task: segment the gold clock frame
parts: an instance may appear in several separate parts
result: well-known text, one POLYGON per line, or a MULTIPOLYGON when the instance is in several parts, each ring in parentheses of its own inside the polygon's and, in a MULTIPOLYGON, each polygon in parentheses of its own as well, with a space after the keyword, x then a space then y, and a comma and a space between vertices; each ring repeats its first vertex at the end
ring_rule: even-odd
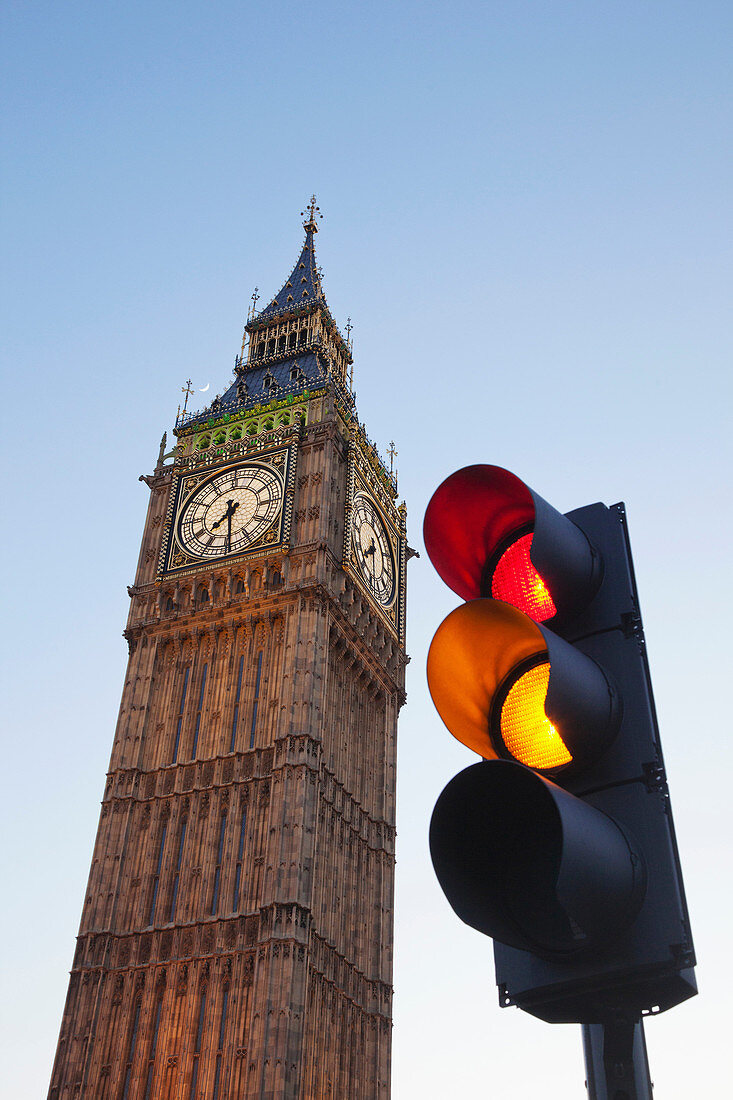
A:
POLYGON ((260 451, 229 457, 226 461, 215 463, 189 471, 182 467, 174 470, 157 571, 157 580, 215 568, 242 560, 260 557, 289 545, 291 529, 297 455, 297 441, 260 451), (283 481, 283 504, 278 516, 270 527, 248 548, 213 558, 197 558, 179 543, 177 531, 180 516, 191 495, 200 485, 230 468, 244 465, 259 465, 271 468, 283 481))
POLYGON ((400 642, 404 642, 405 632, 406 556, 407 545, 402 512, 395 505, 393 497, 384 486, 383 479, 375 475, 368 460, 362 453, 358 445, 352 441, 349 446, 349 460, 342 564, 345 571, 358 585, 368 598, 371 606, 393 634, 400 642), (368 587, 358 566, 353 543, 352 524, 355 499, 362 494, 371 500, 385 527, 393 558, 395 571, 395 595, 389 607, 380 604, 368 587))

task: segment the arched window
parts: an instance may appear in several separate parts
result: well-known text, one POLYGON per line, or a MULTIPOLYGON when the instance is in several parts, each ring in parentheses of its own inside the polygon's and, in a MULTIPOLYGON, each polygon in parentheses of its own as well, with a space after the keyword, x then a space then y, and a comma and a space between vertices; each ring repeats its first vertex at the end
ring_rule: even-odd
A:
POLYGON ((261 358, 264 356, 266 348, 266 344, 264 340, 263 340, 258 343, 256 351, 256 357, 261 358))
POLYGON ((268 341, 267 350, 268 354, 271 354, 275 352, 276 342, 274 338, 268 341))
POLYGON ((208 603, 209 599, 209 593, 206 587, 203 586, 199 588, 197 595, 197 600, 200 605, 208 603))
POLYGON ((222 813, 220 820, 220 825, 217 852, 217 862, 215 868, 210 911, 211 915, 216 915, 218 905, 221 875, 227 819, 226 813, 222 813))
POLYGON ((245 587, 244 580, 240 577, 236 580, 235 591, 235 595, 244 594, 246 590, 245 587))
POLYGON ((151 897, 147 925, 154 925, 156 905, 159 889, 160 879, 164 856, 167 831, 167 824, 165 821, 162 825, 159 842, 155 873, 153 879, 151 890, 151 897))
POLYGON ((243 807, 240 828, 237 853, 237 861, 236 865, 232 907, 233 911, 237 910, 239 906, 241 883, 241 877, 244 847, 246 838, 247 810, 243 807))
POLYGON ((162 996, 158 999, 155 1010, 154 1024, 148 1058, 148 1065, 144 1100, 150 1100, 152 1093, 152 1088, 154 1073, 154 1068, 161 1014, 162 1014, 162 996))
POLYGON ((263 656, 263 652, 261 649, 258 654, 252 714, 250 733, 250 748, 254 748, 255 735, 261 683, 261 676, 263 656))
POLYGON ((212 1094, 212 1100, 219 1100, 219 1089, 223 1049, 226 1031, 226 1023, 229 993, 229 986, 225 984, 222 995, 222 1003, 218 1035, 217 1050, 215 1066, 214 1084, 212 1094))
POLYGON ((293 348, 296 344, 297 340, 297 332, 294 330, 290 332, 288 339, 288 346, 293 348))
POLYGON ((179 749, 181 731, 190 672, 190 666, 187 666, 184 672, 184 676, 181 697, 176 724, 176 730, 171 762, 172 764, 177 762, 177 758, 179 749))
POLYGON ((176 863, 171 892, 171 901, 169 913, 169 922, 173 922, 175 915, 179 884, 180 873, 187 829, 187 820, 185 816, 181 821, 177 849, 176 863))
POLYGON ((278 350, 283 350, 286 346, 286 338, 284 334, 279 337, 278 342, 278 350))
POLYGON ((191 760, 196 758, 202 714, 208 667, 208 662, 203 665, 200 690, 196 715, 191 760))
POLYGON ((241 655, 239 663, 236 692, 235 697, 230 739, 229 752, 235 752, 236 738, 239 716, 241 688, 243 673, 244 657, 241 655))
POLYGON ((139 997, 135 1003, 133 1018, 128 1045, 127 1059, 125 1065, 125 1074, 121 1096, 121 1100, 127 1100, 129 1093, 129 1089, 140 1018, 141 1006, 141 1000, 139 997))
POLYGON ((272 588, 279 588, 282 584, 282 574, 277 570, 273 570, 270 574, 269 583, 272 588))
POLYGON ((193 1055, 193 1063, 189 1096, 189 1100, 195 1100, 196 1095, 200 1056, 202 1048, 202 1039, 204 1028, 206 1007, 207 991, 205 987, 200 992, 198 1017, 196 1027, 196 1034, 193 1055))
POLYGON ((173 598, 170 594, 167 594, 164 605, 164 611, 169 613, 175 611, 175 604, 173 598))
POLYGON ((302 328, 299 332, 299 340, 298 338, 299 345, 305 344, 307 339, 307 328, 302 328))

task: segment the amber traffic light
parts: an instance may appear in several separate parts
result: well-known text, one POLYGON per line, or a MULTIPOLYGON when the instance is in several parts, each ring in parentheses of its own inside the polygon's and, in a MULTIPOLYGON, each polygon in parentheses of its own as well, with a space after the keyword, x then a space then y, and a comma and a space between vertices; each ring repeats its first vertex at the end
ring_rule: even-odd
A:
POLYGON ((435 706, 449 731, 482 759, 453 778, 438 800, 431 823, 430 842, 435 872, 451 905, 464 921, 494 938, 500 1000, 552 1021, 592 1023, 619 1009, 637 1014, 670 1007, 695 993, 692 945, 652 696, 623 505, 591 505, 564 516, 510 472, 494 466, 477 465, 455 472, 436 490, 425 514, 425 547, 440 576, 465 600, 439 626, 428 654, 428 683, 435 706))
POLYGON ((585 765, 590 754, 598 756, 616 734, 619 723, 619 702, 617 693, 598 664, 508 603, 482 598, 464 603, 449 614, 436 632, 428 656, 428 683, 435 706, 450 732, 485 759, 505 757, 547 772, 585 765))

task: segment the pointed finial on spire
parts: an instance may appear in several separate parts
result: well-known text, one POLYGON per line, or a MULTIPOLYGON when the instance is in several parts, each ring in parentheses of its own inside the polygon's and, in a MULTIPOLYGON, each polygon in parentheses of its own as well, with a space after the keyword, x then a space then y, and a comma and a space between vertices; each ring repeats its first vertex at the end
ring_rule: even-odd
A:
POLYGON ((248 311, 247 321, 249 322, 256 314, 256 304, 260 297, 258 287, 255 287, 251 299, 252 304, 248 311))
POLYGON ((395 443, 393 439, 390 443, 390 448, 386 451, 390 458, 390 474, 393 474, 393 469, 394 459, 399 453, 395 448, 395 443))
POLYGON ((346 323, 345 328, 347 335, 347 345, 350 352, 352 351, 352 346, 351 333, 353 330, 353 326, 351 318, 349 316, 346 323))
POLYGON ((310 203, 305 210, 301 212, 301 216, 305 216, 308 212, 308 220, 303 224, 307 232, 317 232, 318 228, 316 222, 316 215, 322 219, 323 215, 320 213, 320 209, 316 204, 316 198, 313 193, 310 203))
POLYGON ((194 391, 191 387, 192 380, 188 378, 186 386, 182 387, 182 393, 184 393, 185 397, 184 399, 183 414, 185 416, 187 408, 188 397, 193 395, 194 391))

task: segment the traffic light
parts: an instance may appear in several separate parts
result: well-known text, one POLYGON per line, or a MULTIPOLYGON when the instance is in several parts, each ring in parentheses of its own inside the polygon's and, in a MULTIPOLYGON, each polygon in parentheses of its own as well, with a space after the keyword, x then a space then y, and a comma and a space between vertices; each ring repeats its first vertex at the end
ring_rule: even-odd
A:
POLYGON ((514 1004, 547 1022, 599 1023, 620 1011, 634 1018, 671 1007, 696 993, 693 949, 651 687, 623 504, 595 504, 561 515, 508 470, 480 464, 455 472, 437 489, 428 506, 424 526, 425 545, 438 574, 465 600, 439 626, 428 655, 428 683, 437 711, 452 734, 483 758, 451 780, 437 801, 430 827, 431 857, 443 892, 462 920, 493 938, 500 1004, 514 1004))

